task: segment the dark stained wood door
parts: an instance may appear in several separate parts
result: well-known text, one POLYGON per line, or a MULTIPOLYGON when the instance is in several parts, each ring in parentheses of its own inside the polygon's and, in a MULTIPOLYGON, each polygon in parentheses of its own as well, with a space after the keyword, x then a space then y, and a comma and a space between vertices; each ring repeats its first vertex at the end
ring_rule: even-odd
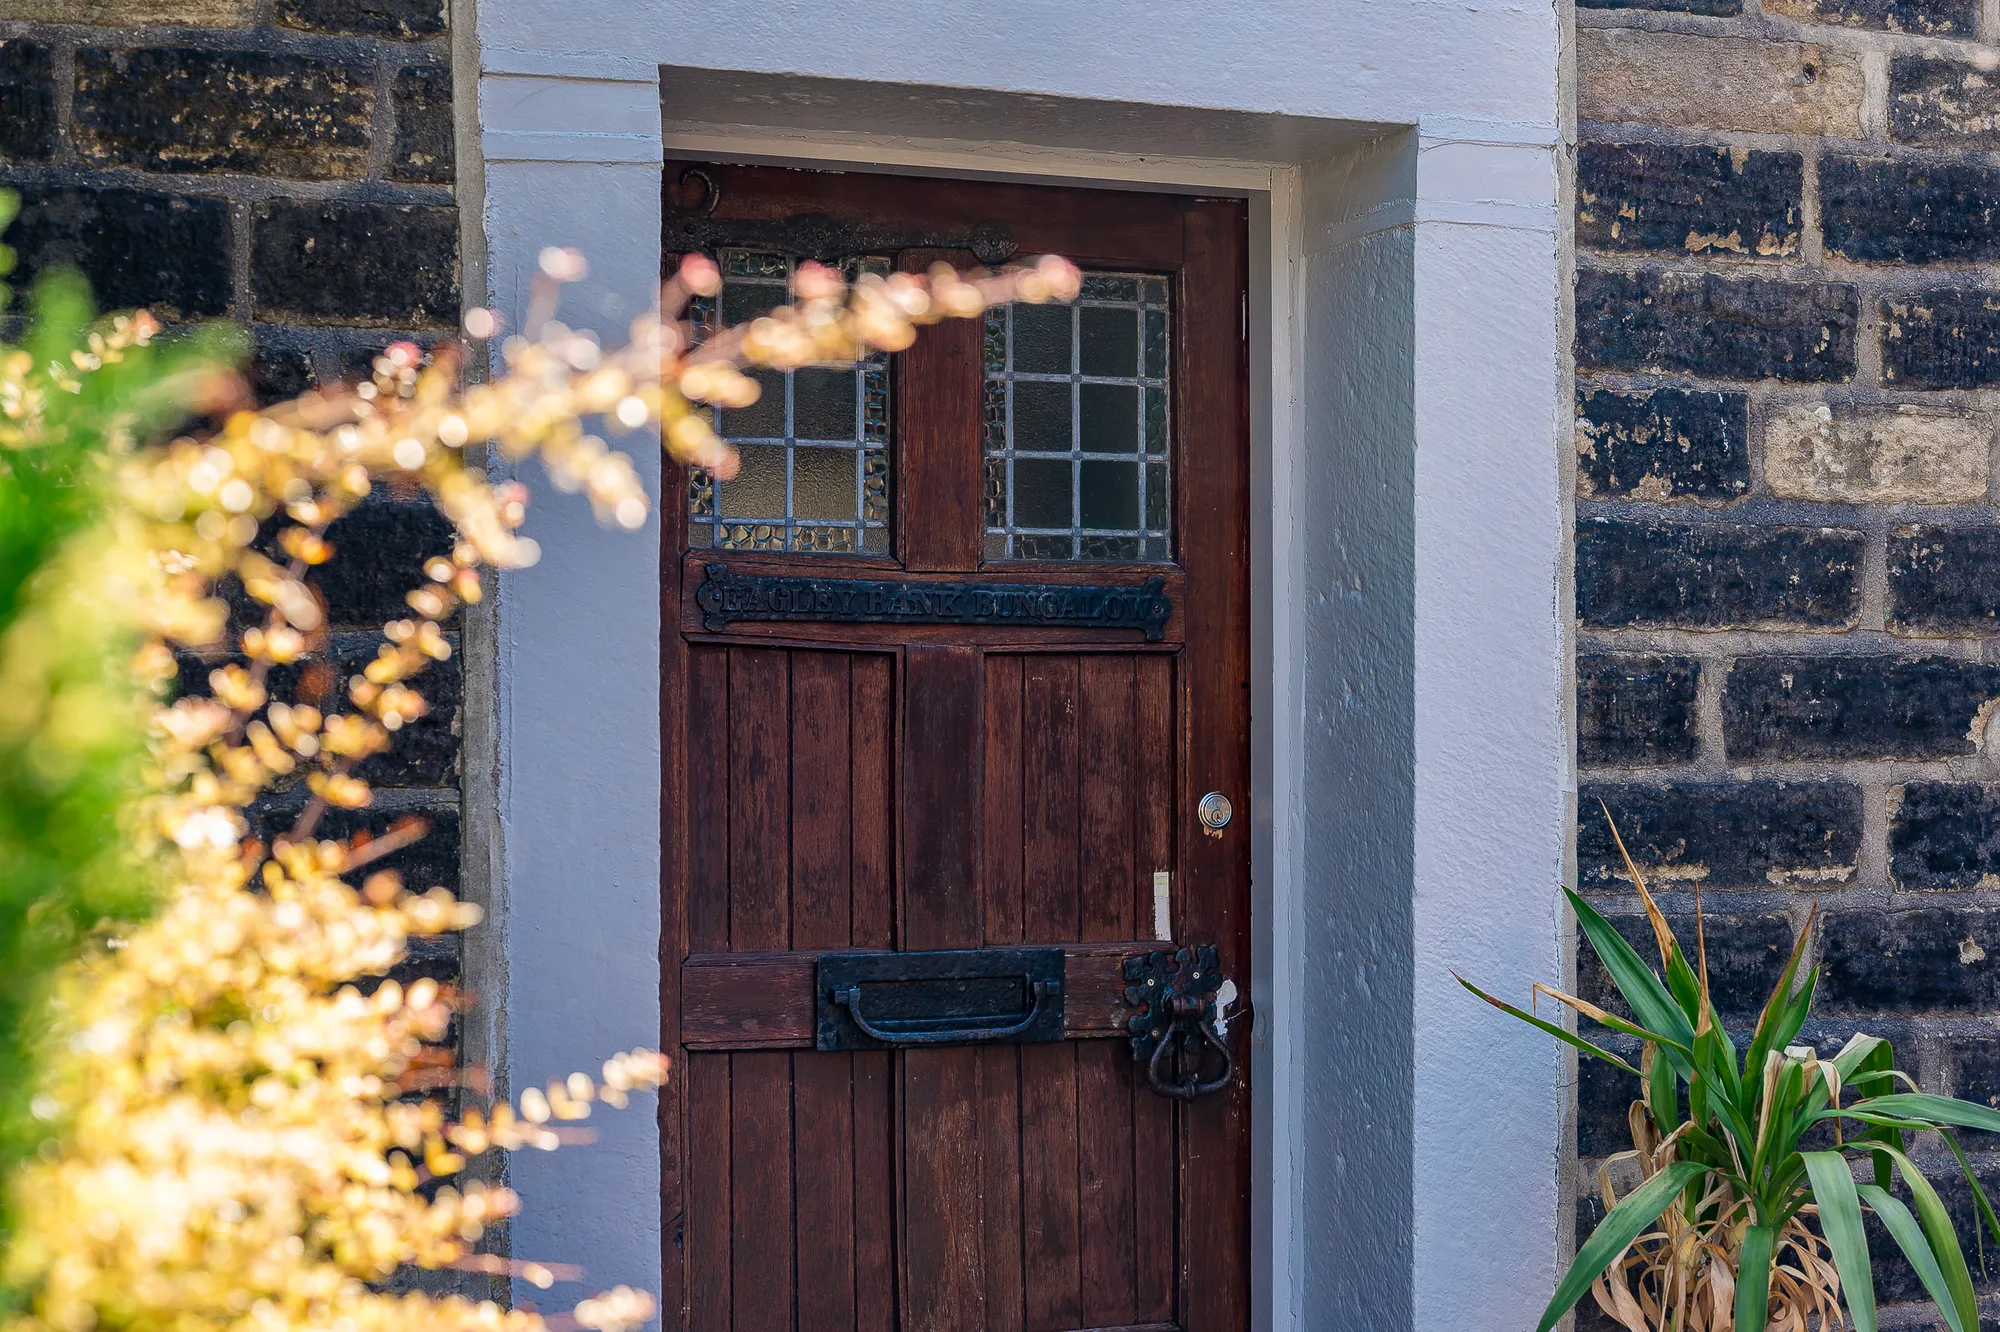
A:
POLYGON ((713 204, 705 226, 750 222, 726 256, 722 319, 748 317, 780 296, 788 256, 767 223, 808 214, 835 218, 864 263, 920 270, 939 257, 971 267, 963 238, 997 221, 1027 255, 1065 253, 1096 278, 1073 314, 1009 314, 926 329, 911 350, 875 364, 767 379, 765 407, 719 421, 746 455, 738 481, 683 476, 686 499, 668 503, 663 595, 666 866, 662 983, 666 1046, 680 1050, 663 1131, 668 1318, 689 1329, 1073 1332, 1076 1328, 1237 1332, 1249 1325, 1248 818, 1206 832, 1194 812, 1209 790, 1248 810, 1248 488, 1244 337, 1245 209, 1237 201, 709 164, 697 178, 670 163, 668 213, 713 204), (816 1051, 814 965, 825 951, 981 949, 1027 943, 1066 949, 1065 1039, 1043 1044, 816 1051), (711 628, 695 598, 714 563, 743 576, 1129 586, 1159 577, 1173 609, 1158 642, 1131 628, 750 621, 711 628), (1240 1071, 1225 1090, 1186 1103, 1157 1096, 1131 1053, 1120 959, 1157 941, 1154 876, 1165 873, 1173 941, 1218 944, 1222 968, 1241 992, 1228 1031, 1240 1071))

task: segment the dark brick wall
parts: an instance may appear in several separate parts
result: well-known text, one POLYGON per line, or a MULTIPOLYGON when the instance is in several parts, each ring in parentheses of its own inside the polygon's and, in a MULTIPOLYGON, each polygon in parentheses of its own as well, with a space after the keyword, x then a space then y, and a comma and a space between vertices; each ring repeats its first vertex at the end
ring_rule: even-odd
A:
MULTIPOLYGON (((21 253, 20 281, 58 263, 80 268, 105 308, 148 306, 170 321, 226 317, 254 331, 258 390, 272 400, 356 374, 386 342, 407 335, 428 343, 456 325, 459 296, 458 215, 454 194, 450 79, 444 0, 189 0, 90 0, 67 10, 59 0, 0 0, 0 186, 20 192, 24 210, 5 238, 21 253)), ((422 581, 422 558, 450 550, 449 526, 428 507, 381 497, 338 525, 330 535, 341 554, 320 574, 334 629, 327 654, 337 682, 372 658, 383 622, 407 613, 402 594, 422 581)), ((458 886, 461 675, 457 657, 424 677, 432 715, 404 729, 395 752, 369 761, 362 774, 378 787, 375 809, 329 819, 322 827, 350 833, 415 810, 433 820, 433 835, 398 859, 415 886, 458 886)), ((303 793, 284 788, 257 812, 260 833, 283 830, 303 793)), ((207 668, 188 662, 187 684, 202 688, 207 668)))
MULTIPOLYGON (((1836 1043, 1857 1028, 1890 1037, 1925 1087, 2000 1104, 2000 768, 1988 733, 2000 699, 2000 518, 1992 488, 2000 348, 2000 80, 1986 66, 1997 32, 1976 0, 1578 0, 1576 559, 1579 885, 1638 938, 1644 932, 1599 803, 1609 808, 1673 915, 1690 920, 1699 887, 1719 995, 1747 1026, 1812 903, 1821 908, 1823 981, 1811 1036, 1836 1043)), ((1606 1070, 1584 1069, 1579 1080, 1579 1151, 1585 1162, 1629 1147, 1624 1115, 1634 1090, 1606 1070)), ((1879 1281, 1894 1327, 1930 1326, 1914 1276, 1890 1258, 1879 1281)), ((2000 1141, 1979 1141, 1982 1171, 2000 1172, 2000 1141)), ((1578 985, 1601 990, 1602 972, 1580 957, 1578 985)), ((1980 1278, 1983 1292, 2000 1295, 1999 1267, 1980 1278)), ((1577 1172, 1580 1195, 1596 1188, 1590 1168, 1577 1172)))

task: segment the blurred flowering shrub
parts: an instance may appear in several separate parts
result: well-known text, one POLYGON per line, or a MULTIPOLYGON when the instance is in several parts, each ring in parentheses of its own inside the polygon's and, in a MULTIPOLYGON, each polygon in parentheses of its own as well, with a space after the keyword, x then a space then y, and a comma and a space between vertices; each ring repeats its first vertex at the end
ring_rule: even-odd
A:
MULTIPOLYGON (((673 457, 729 475, 734 457, 709 427, 710 407, 748 405, 758 390, 740 366, 792 367, 909 345, 919 324, 980 314, 990 302, 1072 297, 1077 272, 1060 259, 994 276, 865 277, 851 289, 826 268, 801 266, 791 306, 696 343, 680 311, 718 284, 713 264, 691 256, 616 352, 552 318, 559 283, 582 274, 577 255, 549 251, 525 331, 504 341, 500 374, 468 386, 453 351, 391 346, 367 382, 255 411, 226 367, 237 349, 218 334, 164 341, 143 314, 86 327, 78 292, 43 284, 28 344, 0 352, 0 779, 28 801, 0 815, 0 946, 35 954, 8 982, 18 1119, 4 1259, 8 1332, 591 1328, 617 1332, 653 1315, 651 1296, 621 1287, 555 1317, 452 1296, 384 1293, 383 1284, 408 1266, 516 1275, 546 1286, 556 1269, 481 1251, 490 1226, 519 1205, 506 1188, 463 1179, 468 1157, 579 1139, 576 1122, 666 1081, 665 1056, 638 1050, 505 1101, 451 1112, 435 1091, 459 1080, 441 1040, 461 996, 431 980, 386 980, 412 937, 466 928, 478 910, 381 866, 425 831, 416 819, 345 841, 315 836, 326 810, 366 808, 373 796, 355 769, 427 710, 416 677, 452 652, 443 623, 481 595, 481 568, 532 565, 523 486, 489 477, 481 463, 539 459, 559 489, 583 491, 604 522, 635 529, 650 511, 629 459, 589 430, 660 430, 673 457), (382 484, 427 494, 458 529, 363 672, 337 682, 323 664, 325 612, 312 572, 335 556, 328 527, 382 484), (250 837, 244 810, 262 794, 293 783, 310 793, 291 828, 266 843, 250 837), (166 701, 180 652, 209 653, 208 692, 166 701), (298 665, 322 682, 314 697, 274 698, 273 669, 298 665), (257 612, 234 626, 222 590, 235 585, 257 612), (171 439, 171 422, 194 411, 206 426, 171 439)), ((493 315, 473 310, 466 332, 478 342, 498 333, 493 315)))

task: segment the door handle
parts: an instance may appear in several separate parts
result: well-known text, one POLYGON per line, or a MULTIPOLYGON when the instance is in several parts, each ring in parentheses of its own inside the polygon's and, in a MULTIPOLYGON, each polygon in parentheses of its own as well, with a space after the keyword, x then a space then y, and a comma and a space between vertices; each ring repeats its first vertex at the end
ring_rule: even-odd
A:
POLYGON ((893 1046, 954 1045, 1010 1040, 1027 1032, 1043 1019, 1052 1003, 1060 1004, 1061 988, 1059 981, 1038 980, 1033 983, 1033 1004, 1029 1012, 1016 1023, 1000 1027, 978 1025, 944 1028, 912 1028, 880 1027, 862 1013, 860 986, 852 986, 832 992, 835 1002, 846 1008, 856 1028, 871 1039, 893 1046))
POLYGON ((1126 1001, 1141 1008, 1128 1019, 1133 1055, 1145 1067, 1148 1084, 1156 1093, 1174 1100, 1192 1100, 1222 1089, 1234 1079, 1235 1065, 1232 1051, 1217 1029, 1217 993, 1224 985, 1215 945, 1200 945, 1128 955, 1123 961, 1126 1001), (1177 1049, 1186 1057, 1187 1071, 1178 1081, 1168 1078, 1169 1054, 1177 1049), (1221 1067, 1207 1077, 1200 1076, 1201 1063, 1219 1054, 1221 1067))

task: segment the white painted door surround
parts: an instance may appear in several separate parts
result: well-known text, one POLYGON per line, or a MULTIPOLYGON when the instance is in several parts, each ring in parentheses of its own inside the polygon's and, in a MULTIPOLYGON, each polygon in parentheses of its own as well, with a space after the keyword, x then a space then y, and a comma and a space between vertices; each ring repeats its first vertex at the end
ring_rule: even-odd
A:
MULTIPOLYGON (((1495 1021, 1449 980, 1454 967, 1512 994, 1565 972, 1563 883, 1573 794, 1569 721, 1567 261, 1559 201, 1561 19, 1547 4, 1307 0, 1228 6, 1185 0, 1007 0, 994 4, 578 0, 484 0, 460 27, 461 172, 469 193, 466 290, 516 312, 542 245, 576 245, 593 263, 566 316, 616 339, 658 281, 661 162, 667 153, 1223 193, 1251 200, 1255 641, 1255 1030, 1257 1327, 1515 1332, 1534 1323, 1570 1241, 1561 1179, 1570 1065, 1532 1031, 1495 1021)), ((658 532, 602 533, 575 497, 536 495, 542 565, 503 580, 489 614, 467 630, 477 699, 467 738, 468 875, 493 908, 469 962, 490 1014, 473 1043, 500 1076, 534 1082, 590 1054, 659 1041, 658 532)), ((510 1163, 529 1210, 515 1225, 515 1251, 588 1264, 591 1284, 656 1285, 663 1255, 657 1132, 642 1116, 608 1116, 594 1148, 510 1163)))

